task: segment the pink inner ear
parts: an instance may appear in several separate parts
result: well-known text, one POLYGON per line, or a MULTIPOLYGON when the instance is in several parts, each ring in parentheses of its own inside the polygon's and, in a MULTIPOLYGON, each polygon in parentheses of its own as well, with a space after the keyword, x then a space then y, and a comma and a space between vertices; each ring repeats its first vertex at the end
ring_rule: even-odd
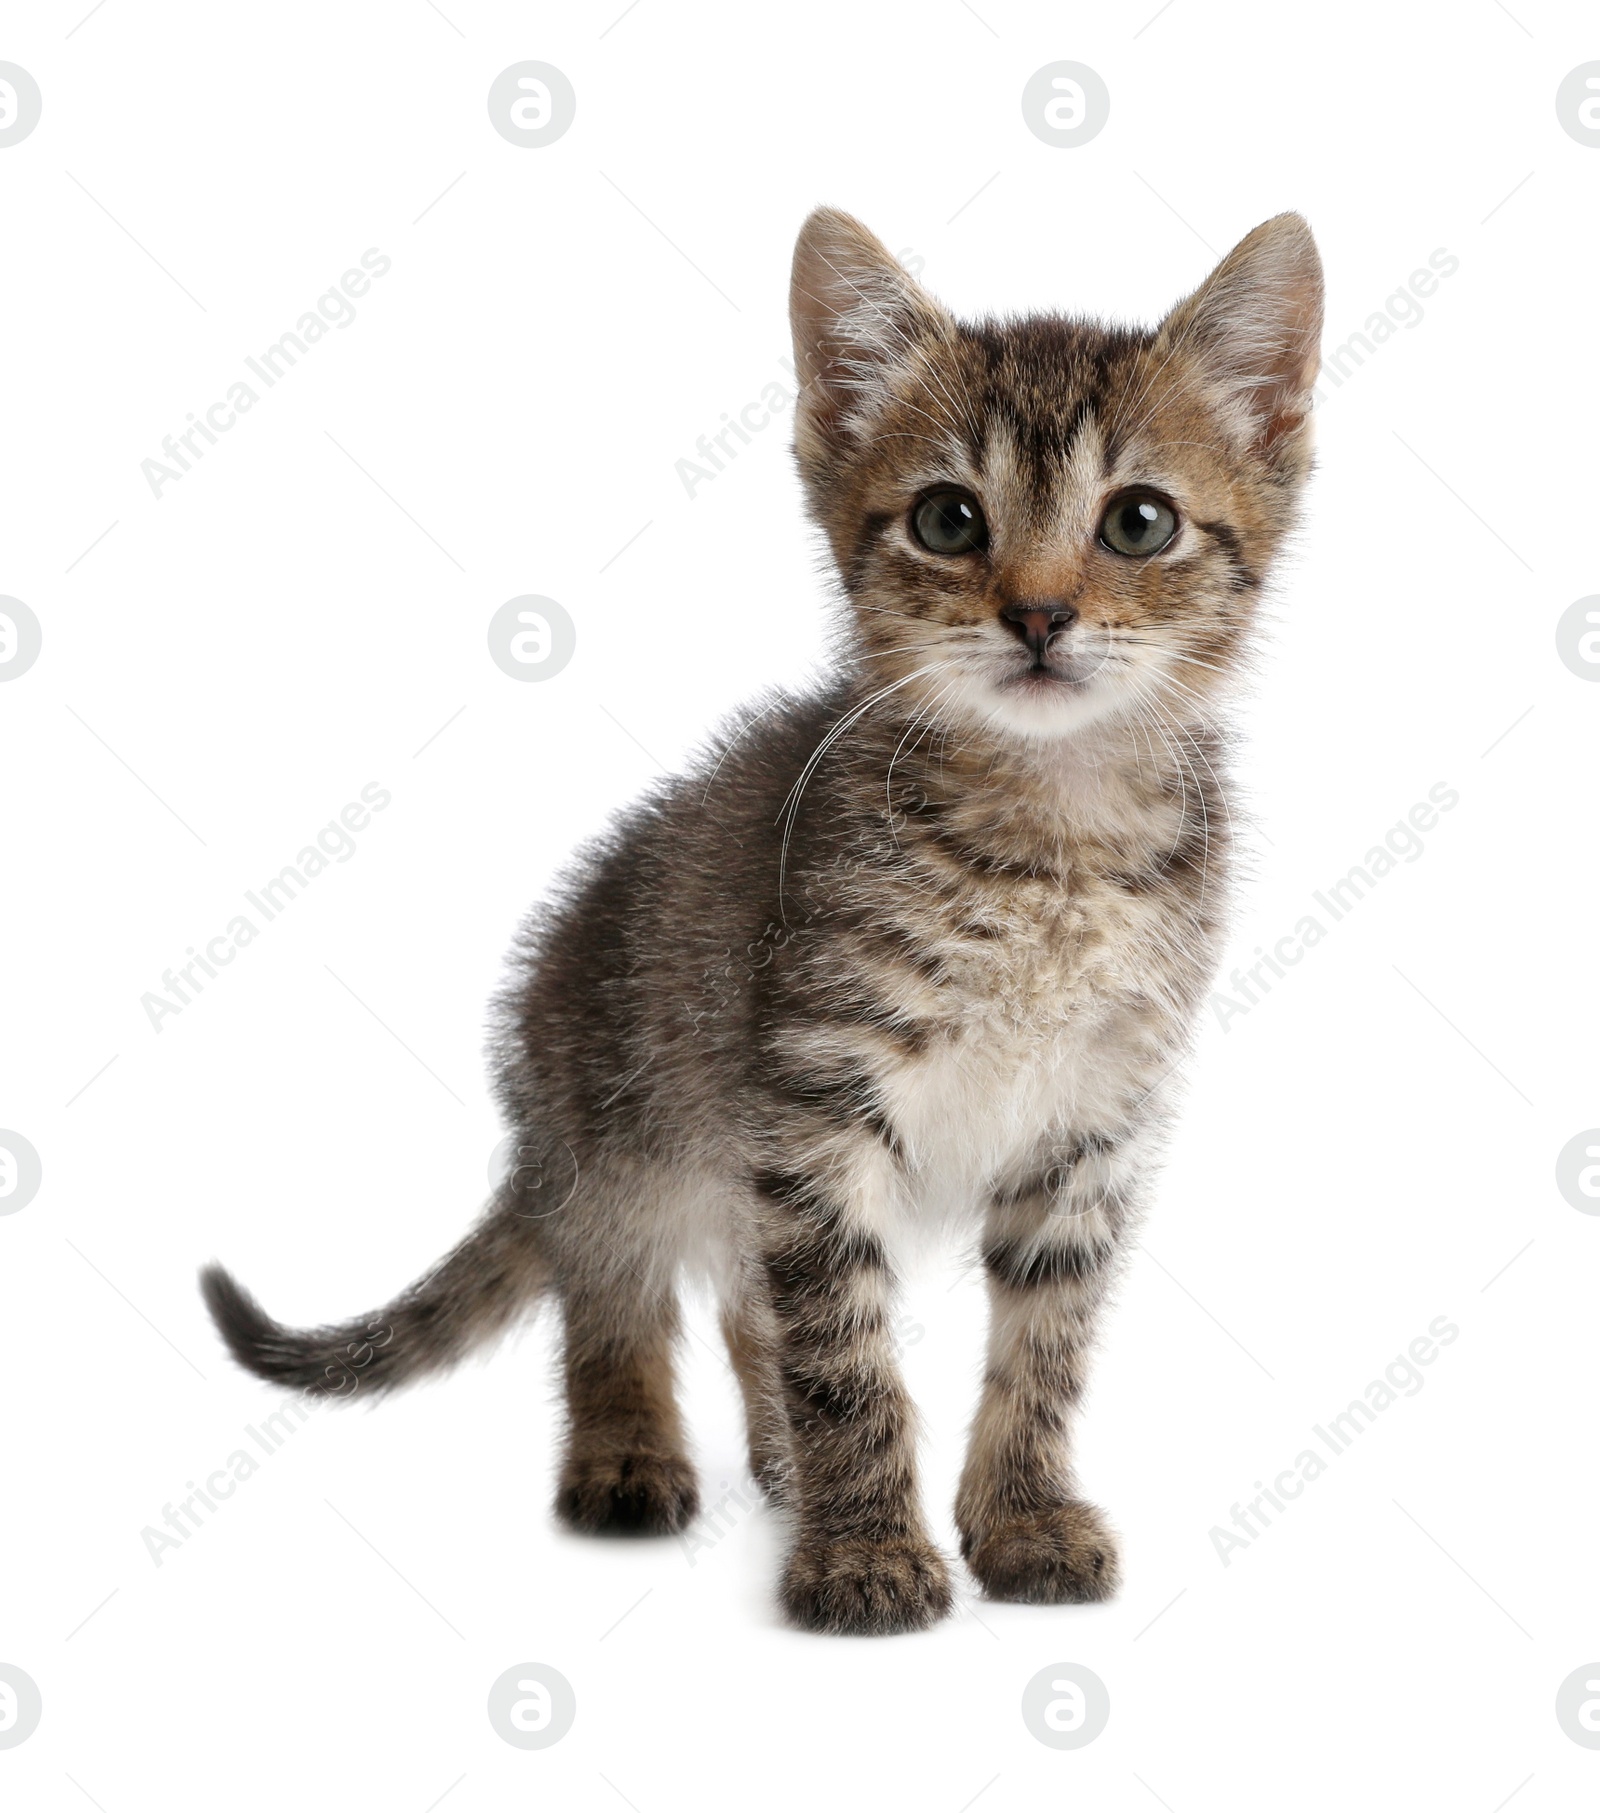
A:
POLYGON ((1323 289, 1320 261, 1306 223, 1297 215, 1282 215, 1262 224, 1237 245, 1198 288, 1169 315, 1162 334, 1188 347, 1218 381, 1248 402, 1260 425, 1254 444, 1267 449, 1304 420, 1319 363, 1323 289))
POLYGON ((1268 450, 1286 435, 1302 425, 1309 413, 1312 387, 1320 364, 1320 350, 1314 350, 1308 358, 1302 346, 1296 345, 1285 349, 1271 383, 1258 383, 1254 388, 1263 425, 1251 445, 1258 450, 1268 450))
POLYGON ((803 407, 823 433, 835 434, 860 395, 863 379, 892 361, 897 349, 948 320, 937 305, 865 226, 837 210, 819 209, 806 221, 796 245, 790 292, 790 313, 803 407))

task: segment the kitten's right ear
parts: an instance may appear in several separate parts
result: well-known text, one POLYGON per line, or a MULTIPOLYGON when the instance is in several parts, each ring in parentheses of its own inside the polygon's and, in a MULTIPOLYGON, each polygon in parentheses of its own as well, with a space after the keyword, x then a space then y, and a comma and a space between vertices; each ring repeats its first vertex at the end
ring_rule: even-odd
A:
POLYGON ((823 207, 811 213, 798 236, 792 269, 790 315, 800 392, 797 409, 797 439, 802 458, 852 443, 870 422, 892 369, 918 341, 943 338, 953 325, 952 319, 862 224, 839 210, 823 207))
POLYGON ((1281 443, 1291 443, 1309 415, 1318 364, 1323 315, 1323 277, 1318 251, 1306 221, 1296 213, 1283 213, 1263 223, 1232 249, 1200 287, 1174 309, 1160 328, 1156 351, 1166 359, 1180 348, 1200 364, 1218 384, 1243 441, 1271 456, 1281 443))

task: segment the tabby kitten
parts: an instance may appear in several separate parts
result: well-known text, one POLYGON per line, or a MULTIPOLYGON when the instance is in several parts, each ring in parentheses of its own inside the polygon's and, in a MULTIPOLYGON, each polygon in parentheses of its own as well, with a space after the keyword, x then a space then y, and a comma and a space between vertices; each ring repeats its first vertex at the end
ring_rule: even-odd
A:
POLYGON ((450 1364, 551 1295, 563 1306, 568 1426, 556 1510, 577 1531, 677 1532, 697 1514, 697 1487, 673 1386, 683 1277, 710 1276, 746 1407, 751 1467, 793 1525, 781 1600, 796 1625, 831 1632, 897 1632, 926 1626, 950 1609, 952 1582, 918 1504, 914 1420, 891 1340, 896 1227, 961 1213, 977 1219, 992 1308, 986 1366, 956 1509, 962 1556, 991 1598, 1042 1603, 1102 1600, 1118 1585, 1117 1538, 1074 1479, 1069 1438, 1100 1309, 1150 1174, 1173 1075, 1219 952, 1230 863, 1221 703, 1246 658, 1265 573, 1292 523, 1310 460, 1309 411, 1321 323, 1320 261, 1303 219, 1286 213, 1257 228, 1153 331, 1060 318, 958 323, 851 217, 823 208, 804 224, 792 268, 799 470, 843 582, 836 671, 817 691, 776 698, 620 818, 522 932, 496 1018, 497 1094, 522 1156, 475 1231, 373 1321, 298 1332, 279 1326, 219 1267, 202 1277, 209 1308, 237 1360, 268 1380, 321 1392, 381 1390, 450 1364))

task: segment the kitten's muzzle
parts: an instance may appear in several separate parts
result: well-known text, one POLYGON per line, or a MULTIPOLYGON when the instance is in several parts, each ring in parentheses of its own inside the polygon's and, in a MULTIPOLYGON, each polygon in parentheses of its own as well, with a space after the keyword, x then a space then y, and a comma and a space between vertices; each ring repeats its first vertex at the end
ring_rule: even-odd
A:
POLYGON ((1062 599, 1040 599, 1024 598, 1007 603, 1000 611, 1001 620, 1023 641, 1038 662, 1042 663, 1049 643, 1053 636, 1071 627, 1079 617, 1078 607, 1062 599))

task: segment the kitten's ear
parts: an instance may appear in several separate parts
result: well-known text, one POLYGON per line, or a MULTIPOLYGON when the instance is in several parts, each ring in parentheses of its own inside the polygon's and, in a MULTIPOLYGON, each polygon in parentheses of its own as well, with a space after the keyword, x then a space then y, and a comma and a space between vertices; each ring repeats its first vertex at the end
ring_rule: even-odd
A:
POLYGON ((1203 284, 1173 310, 1159 330, 1157 350, 1160 357, 1182 351, 1196 360, 1234 402, 1243 441, 1266 453, 1306 421, 1319 364, 1323 309, 1322 266, 1310 229, 1299 213, 1283 213, 1259 225, 1227 255, 1203 284))
POLYGON ((803 458, 814 438, 828 449, 851 440, 873 415, 875 394, 881 395, 888 374, 915 342, 946 335, 954 322, 864 225, 845 213, 824 206, 808 216, 797 241, 792 270, 790 312, 797 375, 801 386, 797 414, 797 434, 803 458))

